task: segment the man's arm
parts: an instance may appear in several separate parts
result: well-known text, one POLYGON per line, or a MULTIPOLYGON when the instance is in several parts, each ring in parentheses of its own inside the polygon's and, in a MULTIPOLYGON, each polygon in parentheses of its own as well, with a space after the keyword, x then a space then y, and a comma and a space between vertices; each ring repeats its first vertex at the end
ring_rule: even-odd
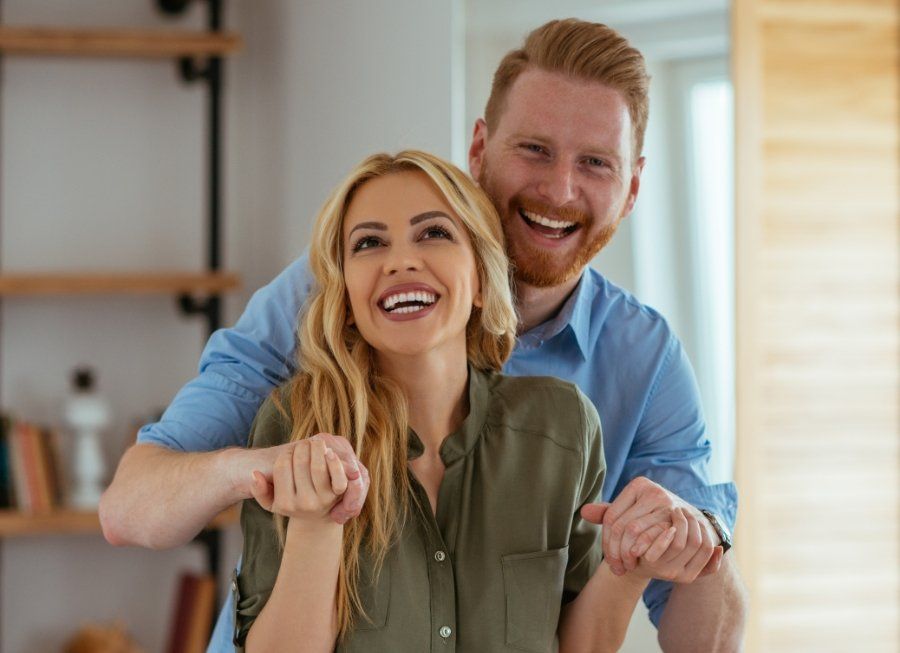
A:
POLYGON ((691 524, 691 535, 685 549, 695 551, 693 558, 675 584, 654 580, 644 595, 651 618, 659 629, 660 641, 673 650, 710 650, 710 641, 739 642, 743 633, 744 594, 730 560, 728 570, 721 575, 719 539, 711 524, 697 509, 702 508, 715 514, 733 530, 737 502, 736 491, 732 483, 710 484, 707 469, 711 446, 709 442, 694 373, 680 343, 672 336, 667 346, 651 387, 629 456, 614 495, 618 499, 627 488, 639 490, 621 508, 614 503, 606 517, 616 519, 629 512, 627 521, 608 529, 604 518, 604 552, 608 537, 612 535, 610 566, 618 572, 633 565, 629 552, 642 529, 649 528, 655 518, 665 519, 667 510, 678 507, 691 524), (679 601, 676 619, 662 620, 673 597, 679 601), (682 584, 701 573, 696 586, 682 584), (723 605, 716 601, 727 594, 730 602, 723 605), (703 593, 706 588, 714 593, 707 599, 703 593), (699 566, 705 556, 708 565, 699 566), (717 550, 710 556, 711 545, 717 550))
POLYGON ((742 640, 749 602, 747 592, 738 574, 732 555, 727 555, 716 573, 697 578, 692 584, 674 584, 659 624, 658 639, 661 648, 667 653, 691 653, 700 650, 716 653, 730 653, 742 650, 742 640), (702 632, 702 641, 697 635, 702 632))
POLYGON ((252 472, 257 469, 270 476, 273 462, 281 447, 248 450, 233 448, 211 452, 193 453, 177 452, 151 444, 136 444, 127 451, 121 460, 112 483, 101 498, 99 510, 104 536, 113 545, 136 545, 156 549, 178 546, 189 541, 219 512, 243 499, 251 497, 252 472))

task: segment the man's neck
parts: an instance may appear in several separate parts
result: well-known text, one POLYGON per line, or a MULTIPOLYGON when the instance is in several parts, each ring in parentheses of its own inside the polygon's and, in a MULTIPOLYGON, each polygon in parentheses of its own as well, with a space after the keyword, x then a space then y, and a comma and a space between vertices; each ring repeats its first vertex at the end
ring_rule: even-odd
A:
POLYGON ((520 320, 517 333, 522 334, 554 317, 559 311, 578 283, 581 277, 581 272, 569 280, 559 285, 550 287, 536 287, 520 281, 516 281, 516 289, 517 307, 520 320))
POLYGON ((407 398, 409 411, 409 424, 419 437, 425 448, 426 455, 437 455, 441 444, 448 435, 458 428, 468 414, 468 365, 463 341, 463 349, 454 355, 443 355, 447 352, 433 352, 420 356, 406 358, 394 357, 379 357, 379 370, 400 384, 407 398))

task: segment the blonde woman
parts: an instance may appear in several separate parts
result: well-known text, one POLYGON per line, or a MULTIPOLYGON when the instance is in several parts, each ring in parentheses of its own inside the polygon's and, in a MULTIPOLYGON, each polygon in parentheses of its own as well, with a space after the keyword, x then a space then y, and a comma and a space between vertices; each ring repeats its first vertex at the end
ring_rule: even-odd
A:
MULTIPOLYGON (((254 422, 249 446, 264 447, 293 442, 274 465, 274 501, 265 508, 252 499, 243 506, 244 566, 237 580, 236 644, 248 651, 479 652, 616 650, 623 638, 631 613, 653 570, 649 562, 618 578, 601 561, 600 529, 579 516, 584 503, 599 501, 604 472, 600 424, 594 408, 573 385, 546 377, 507 377, 498 373, 514 344, 516 324, 499 221, 487 197, 458 168, 424 152, 406 151, 395 156, 373 155, 358 166, 330 197, 316 223, 309 260, 317 283, 299 324, 299 373, 268 399, 254 422), (346 473, 323 433, 345 436, 370 474, 371 484, 361 515, 342 526, 328 518, 347 486, 346 473)), ((675 536, 673 527, 660 534, 643 560, 657 560, 675 536)))

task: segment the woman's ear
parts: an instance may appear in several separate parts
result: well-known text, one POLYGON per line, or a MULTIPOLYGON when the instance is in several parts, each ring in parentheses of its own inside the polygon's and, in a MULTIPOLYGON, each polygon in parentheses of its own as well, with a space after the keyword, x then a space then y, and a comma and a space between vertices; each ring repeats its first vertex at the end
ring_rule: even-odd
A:
POLYGON ((477 308, 483 308, 483 301, 480 289, 474 296, 472 301, 473 305, 477 308))
POLYGON ((351 309, 348 305, 347 309, 345 323, 347 326, 351 326, 355 324, 355 320, 351 309))

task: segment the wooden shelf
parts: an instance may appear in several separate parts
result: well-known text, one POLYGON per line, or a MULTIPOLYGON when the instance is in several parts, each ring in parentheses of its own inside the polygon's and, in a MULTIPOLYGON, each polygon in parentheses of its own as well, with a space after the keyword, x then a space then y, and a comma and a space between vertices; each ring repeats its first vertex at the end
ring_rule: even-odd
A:
POLYGON ((106 273, 52 274, 0 274, 0 296, 99 294, 165 294, 188 293, 216 293, 238 288, 241 282, 237 274, 225 272, 213 273, 184 273, 180 272, 164 273, 106 273))
MULTIPOLYGON (((29 514, 11 510, 0 510, 0 538, 47 535, 93 534, 101 532, 98 514, 92 511, 60 510, 42 514, 29 514)), ((219 514, 207 527, 207 529, 219 529, 238 523, 240 508, 236 505, 219 514)))
POLYGON ((220 56, 235 52, 243 46, 241 37, 233 32, 212 33, 199 31, 173 31, 122 29, 64 29, 37 27, 6 27, 0 27, 0 52, 13 55, 45 55, 68 56, 167 58, 187 56, 220 56))

